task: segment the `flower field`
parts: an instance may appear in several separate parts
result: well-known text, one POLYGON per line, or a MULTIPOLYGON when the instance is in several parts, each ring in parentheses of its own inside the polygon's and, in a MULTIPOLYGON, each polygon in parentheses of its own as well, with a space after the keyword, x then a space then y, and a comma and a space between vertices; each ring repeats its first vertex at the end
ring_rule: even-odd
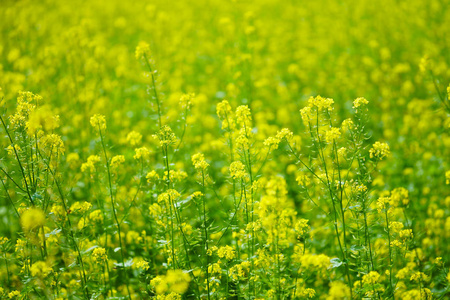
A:
POLYGON ((203 299, 212 300, 235 299, 450 299, 450 2, 442 0, 254 1, 197 0, 193 1, 3 0, 0 9, 0 299, 203 299))

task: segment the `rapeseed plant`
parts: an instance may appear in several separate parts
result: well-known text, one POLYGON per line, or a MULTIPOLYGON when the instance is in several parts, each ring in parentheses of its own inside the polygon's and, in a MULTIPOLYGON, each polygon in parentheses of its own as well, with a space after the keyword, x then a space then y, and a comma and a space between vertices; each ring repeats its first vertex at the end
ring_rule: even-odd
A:
POLYGON ((341 3, 324 0, 301 3, 266 0, 228 3, 221 1, 134 2, 113 1, 6 1, 0 11, 0 169, 0 299, 334 299, 447 299, 450 295, 450 191, 450 107, 449 6, 445 1, 371 2, 366 0, 341 3))

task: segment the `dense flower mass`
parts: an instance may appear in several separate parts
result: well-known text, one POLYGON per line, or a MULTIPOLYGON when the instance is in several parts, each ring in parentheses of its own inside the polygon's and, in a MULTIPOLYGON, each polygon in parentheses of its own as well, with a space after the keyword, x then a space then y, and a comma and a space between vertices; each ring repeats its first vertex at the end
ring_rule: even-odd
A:
POLYGON ((369 152, 370 154, 370 158, 382 159, 390 154, 390 149, 387 143, 375 142, 369 152))
POLYGON ((311 1, 224 1, 218 0, 142 1, 96 0, 58 1, 0 0, 0 299, 99 299, 214 300, 235 299, 262 300, 315 299, 319 300, 396 299, 450 299, 450 62, 448 39, 450 35, 449 1, 428 0, 394 1, 385 0, 311 1))

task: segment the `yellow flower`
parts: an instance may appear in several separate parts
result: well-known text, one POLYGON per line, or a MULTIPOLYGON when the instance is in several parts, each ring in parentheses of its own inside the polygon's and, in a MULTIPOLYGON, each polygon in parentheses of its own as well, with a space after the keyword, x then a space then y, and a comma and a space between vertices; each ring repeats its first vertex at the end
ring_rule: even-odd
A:
POLYGON ((150 51, 150 47, 149 44, 143 41, 140 41, 137 46, 135 51, 135 55, 136 59, 141 59, 144 55, 148 55, 150 51))
POLYGON ((415 282, 424 281, 428 281, 429 279, 429 277, 425 274, 422 272, 416 272, 412 274, 410 278, 410 281, 417 281, 415 282))
POLYGON ((404 240, 413 238, 413 234, 412 229, 404 229, 399 232, 399 237, 404 240))
POLYGON ((92 254, 94 258, 97 262, 106 262, 108 258, 107 257, 106 251, 105 249, 101 247, 98 247, 93 250, 92 254))
POLYGON ((226 258, 227 260, 231 260, 235 258, 236 255, 234 250, 231 246, 225 245, 227 246, 219 247, 217 250, 217 254, 219 258, 226 258))
POLYGON ((16 290, 14 291, 13 291, 9 293, 8 292, 8 297, 11 299, 20 295, 20 292, 16 290))
POLYGON ((272 148, 273 149, 277 149, 280 142, 280 140, 278 138, 274 137, 268 137, 263 143, 264 145, 272 148))
POLYGON ((137 160, 142 158, 143 159, 148 159, 150 157, 150 153, 149 149, 145 147, 140 147, 142 148, 136 148, 135 151, 135 155, 132 157, 137 160))
POLYGON ((36 277, 40 277, 44 278, 47 277, 52 270, 52 268, 48 266, 46 262, 42 261, 37 261, 39 262, 35 262, 30 268, 30 269, 32 276, 36 277))
POLYGON ((59 154, 64 154, 65 150, 64 143, 59 135, 55 134, 48 134, 50 135, 46 135, 41 138, 40 142, 42 145, 42 147, 49 149, 51 155, 52 154, 56 153, 59 154))
POLYGON ((301 265, 302 263, 302 268, 306 269, 307 270, 324 271, 328 269, 328 268, 331 264, 330 259, 331 258, 324 254, 313 255, 315 254, 304 254, 300 259, 301 265))
POLYGON ((342 147, 337 150, 339 158, 345 159, 346 156, 348 152, 348 149, 344 147, 342 147))
POLYGON ((153 217, 157 217, 161 215, 162 209, 160 205, 156 203, 154 203, 150 206, 149 207, 149 214, 153 217))
POLYGON ((252 119, 250 109, 247 105, 242 105, 236 108, 236 121, 239 125, 244 126, 249 126, 252 119))
POLYGON ((148 173, 147 172, 146 178, 148 183, 154 182, 155 181, 159 179, 159 176, 155 170, 153 170, 148 173))
POLYGON ((382 143, 377 141, 377 142, 374 143, 372 148, 369 150, 370 158, 375 158, 380 160, 389 155, 390 153, 389 145, 386 143, 382 143))
POLYGON ((192 162, 196 170, 206 170, 209 166, 209 165, 205 160, 204 156, 202 153, 199 153, 192 155, 192 162))
POLYGON ((374 271, 370 271, 369 273, 364 275, 362 279, 363 284, 366 284, 373 285, 379 282, 380 275, 378 272, 374 271))
POLYGON ((24 211, 21 216, 21 219, 20 219, 23 230, 27 232, 27 231, 31 231, 44 225, 46 220, 44 212, 39 208, 31 208, 29 209, 24 211))
POLYGON ((104 115, 96 114, 90 118, 90 122, 91 126, 95 128, 97 130, 105 130, 106 128, 106 120, 104 115))
POLYGON ((78 201, 71 205, 70 209, 72 212, 76 212, 82 214, 83 214, 89 210, 92 206, 92 204, 86 201, 78 201))
POLYGON ((246 128, 241 128, 241 129, 237 138, 236 139, 236 145, 241 148, 247 150, 250 148, 250 143, 249 136, 251 136, 251 132, 248 132, 244 129, 246 128))
POLYGON ((385 210, 389 208, 389 204, 391 203, 391 199, 388 197, 380 197, 377 201, 377 209, 379 213, 380 213, 385 210))
POLYGON ((92 211, 89 215, 89 219, 94 222, 103 222, 104 219, 102 211, 99 209, 92 211))
POLYGON ((127 142, 132 146, 136 146, 140 144, 142 139, 142 135, 138 132, 134 131, 131 131, 127 136, 127 142))
MULTIPOLYGON (((176 170, 170 170, 169 173, 170 181, 180 181, 184 179, 188 176, 186 172, 180 170, 174 171, 176 170)), ((163 180, 167 180, 167 172, 164 172, 163 180)))
POLYGON ((324 109, 329 111, 333 110, 333 108, 334 100, 330 98, 326 98, 319 96, 315 97, 310 97, 308 101, 309 106, 312 107, 316 107, 319 111, 324 110, 324 109))
POLYGON ((305 186, 305 187, 309 185, 311 181, 309 177, 307 175, 303 174, 298 174, 300 175, 297 175, 296 179, 297 183, 301 186, 305 186))
POLYGON ((232 113, 233 115, 232 109, 228 101, 224 100, 216 105, 216 112, 218 116, 222 121, 222 129, 224 129, 228 128, 233 129, 235 128, 235 124, 233 119, 232 118, 232 113))
POLYGON ((126 237, 127 244, 131 244, 140 243, 140 242, 142 239, 139 233, 135 231, 131 230, 127 232, 126 237))
POLYGON ((0 237, 0 246, 1 246, 8 242, 10 240, 6 237, 0 237))
POLYGON ((239 179, 243 178, 246 174, 245 170, 245 166, 240 161, 236 161, 231 163, 229 168, 230 174, 230 176, 234 179, 239 179))
POLYGON ((43 129, 47 131, 51 131, 59 127, 60 123, 60 119, 59 115, 54 115, 49 106, 45 105, 35 110, 30 113, 28 120, 26 124, 27 130, 28 135, 33 136, 38 130, 43 129))
POLYGON ((193 232, 193 227, 191 225, 184 222, 181 225, 182 230, 184 234, 188 236, 192 234, 193 232))
POLYGON ((164 202, 169 203, 180 197, 180 193, 177 191, 173 189, 170 189, 165 192, 159 195, 157 200, 158 202, 159 203, 164 202))
POLYGON ((161 148, 162 147, 166 147, 175 143, 176 139, 176 137, 172 130, 169 126, 165 125, 161 127, 161 129, 157 132, 158 133, 153 135, 153 138, 158 139, 159 139, 161 148))
POLYGON ((191 279, 188 273, 181 270, 168 270, 166 275, 158 276, 151 280, 150 284, 154 287, 157 294, 160 295, 166 293, 166 292, 180 294, 184 294, 187 290, 189 286, 191 279))
POLYGON ((284 139, 289 140, 293 137, 293 133, 287 128, 283 128, 283 129, 277 132, 276 138, 280 141, 284 139))
POLYGON ((350 290, 349 288, 344 282, 340 281, 334 281, 330 283, 330 286, 329 295, 326 299, 326 300, 349 299, 350 297, 350 290))
POLYGON ((9 145, 6 149, 8 153, 8 155, 15 155, 15 152, 19 153, 21 150, 20 146, 16 144, 14 144, 14 148, 12 145, 9 145))
POLYGON ((216 112, 219 118, 224 119, 225 119, 231 115, 232 114, 232 110, 230 105, 228 101, 227 100, 223 100, 223 101, 217 104, 216 108, 216 112))
POLYGON ((78 153, 70 153, 66 156, 66 160, 68 164, 69 164, 71 168, 75 168, 77 166, 78 162, 80 159, 80 157, 78 153))
POLYGON ((311 116, 311 107, 309 106, 307 106, 303 108, 300 110, 300 112, 303 123, 306 127, 308 127, 310 122, 311 116))
POLYGON ((332 143, 340 137, 341 133, 340 134, 340 129, 335 127, 331 127, 330 129, 326 131, 325 135, 325 139, 327 143, 332 143))
POLYGON ((190 197, 193 199, 197 199, 204 196, 202 192, 198 191, 195 192, 190 195, 190 197))
POLYGON ((389 227, 392 232, 397 233, 404 228, 404 224, 403 223, 394 221, 395 222, 391 222, 389 227))
POLYGON ((429 70, 430 60, 428 55, 425 55, 421 58, 419 66, 421 72, 423 73, 427 71, 428 68, 429 70))
POLYGON ((349 130, 353 129, 354 125, 354 122, 350 119, 345 119, 342 123, 342 128, 345 130, 349 130))
POLYGON ((93 173, 94 172, 96 171, 95 166, 96 163, 100 161, 100 157, 97 155, 92 155, 88 157, 87 162, 82 164, 81 167, 81 171, 84 172, 88 170, 93 173))
POLYGON ((295 224, 295 229, 297 233, 298 237, 302 237, 306 235, 309 231, 310 230, 310 226, 308 224, 309 220, 305 219, 299 219, 295 224))
POLYGON ((77 226, 78 229, 81 230, 86 227, 87 227, 88 223, 88 221, 86 217, 83 217, 79 219, 77 226))
POLYGON ((191 105, 191 101, 195 96, 195 94, 194 93, 190 93, 188 94, 183 94, 180 98, 180 104, 183 109, 189 109, 191 105))
POLYGON ((353 102, 353 110, 354 108, 357 113, 359 107, 367 105, 370 102, 363 97, 360 97, 356 99, 353 102))
POLYGON ((125 162, 125 157, 122 155, 117 155, 113 157, 112 156, 111 162, 110 164, 112 168, 116 168, 121 164, 125 162))
POLYGON ((301 291, 301 295, 304 297, 308 298, 309 299, 314 298, 316 294, 315 290, 311 288, 306 288, 301 291))
POLYGON ((395 188, 391 193, 391 198, 393 205, 397 206, 402 205, 407 205, 409 202, 409 192, 405 188, 399 187, 401 188, 395 188))
POLYGON ((64 209, 62 205, 53 205, 51 209, 51 213, 52 213, 59 219, 63 219, 61 218, 65 217, 65 213, 64 209))
POLYGON ((141 259, 136 263, 136 267, 144 270, 148 270, 150 268, 149 264, 150 263, 142 259, 141 259))

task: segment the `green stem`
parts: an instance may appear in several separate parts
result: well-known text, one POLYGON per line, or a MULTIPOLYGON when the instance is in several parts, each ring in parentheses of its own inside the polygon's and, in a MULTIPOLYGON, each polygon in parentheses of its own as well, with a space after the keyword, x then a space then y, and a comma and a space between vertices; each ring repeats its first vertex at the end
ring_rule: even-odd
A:
POLYGON ((204 268, 205 270, 207 282, 207 286, 208 300, 210 300, 210 296, 209 277, 209 272, 208 268, 209 260, 209 255, 207 254, 208 250, 208 234, 206 216, 206 205, 205 184, 205 179, 204 170, 202 170, 202 183, 203 193, 202 197, 203 207, 203 219, 204 237, 205 237, 204 241, 205 257, 206 263, 204 268))
POLYGON ((390 287, 392 294, 393 299, 395 300, 395 295, 393 286, 392 275, 392 253, 391 244, 390 229, 390 225, 389 221, 388 214, 387 210, 385 210, 385 219, 387 228, 387 232, 389 247, 389 265, 390 273, 389 275, 390 287))
POLYGON ((121 230, 120 223, 115 210, 115 204, 113 194, 112 182, 110 169, 109 162, 103 137, 100 126, 99 124, 98 128, 105 159, 105 163, 107 168, 108 179, 109 187, 110 197, 112 208, 113 214, 118 230, 119 245, 121 254, 121 260, 126 280, 126 286, 129 299, 131 300, 131 295, 129 287, 129 282, 128 275, 125 264, 123 248, 121 234, 121 230))
POLYGON ((160 103, 158 95, 156 89, 156 81, 154 75, 154 73, 148 59, 146 54, 144 52, 144 58, 147 66, 151 75, 152 83, 153 87, 154 97, 156 101, 157 107, 158 116, 159 126, 161 129, 162 125, 162 120, 160 103))

